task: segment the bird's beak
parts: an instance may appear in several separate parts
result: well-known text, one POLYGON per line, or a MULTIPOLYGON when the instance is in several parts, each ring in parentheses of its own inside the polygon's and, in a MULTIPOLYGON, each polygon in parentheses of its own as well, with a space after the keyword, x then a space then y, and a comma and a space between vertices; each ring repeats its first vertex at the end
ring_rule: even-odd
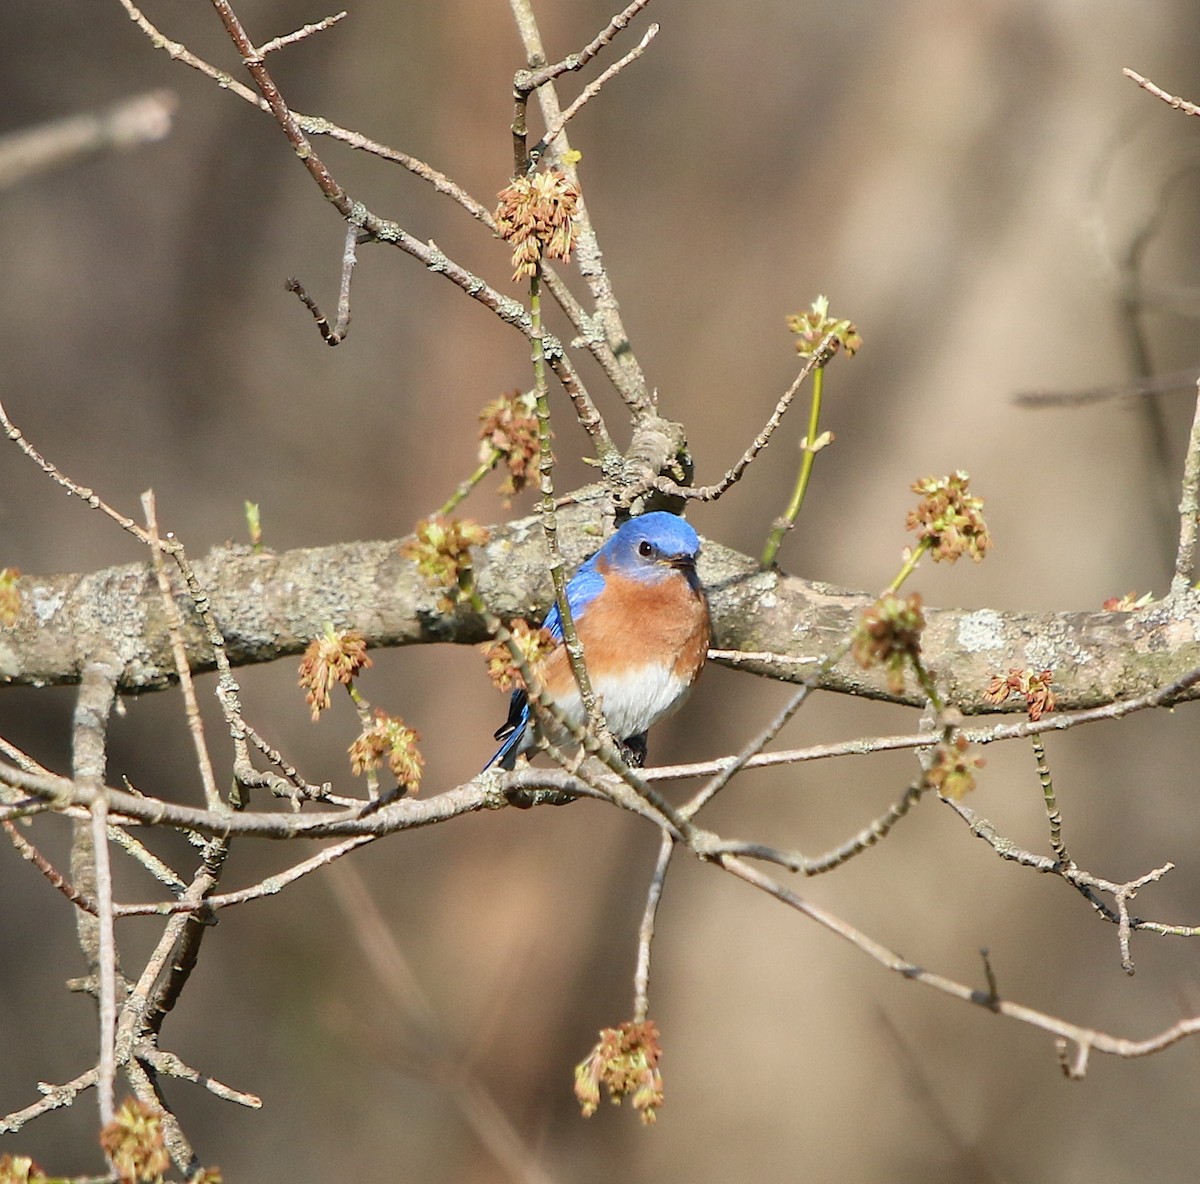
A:
POLYGON ((695 557, 687 553, 682 553, 665 557, 666 564, 673 568, 683 570, 694 570, 695 566, 695 557))

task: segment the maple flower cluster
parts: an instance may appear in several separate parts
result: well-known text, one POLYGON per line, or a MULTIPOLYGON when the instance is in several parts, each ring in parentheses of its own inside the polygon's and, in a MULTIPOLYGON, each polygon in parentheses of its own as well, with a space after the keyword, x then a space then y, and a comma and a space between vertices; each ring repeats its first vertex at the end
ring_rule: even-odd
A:
POLYGON ((1026 701, 1028 715, 1031 722, 1038 722, 1044 713, 1055 711, 1056 699, 1050 687, 1053 680, 1052 670, 1024 670, 1013 668, 1004 676, 996 676, 990 682, 984 694, 985 701, 997 705, 1003 703, 1010 695, 1023 697, 1026 701))
MULTIPOLYGON (((540 680, 542 664, 555 647, 556 643, 548 630, 544 627, 535 629, 522 617, 512 620, 510 627, 512 642, 520 652, 522 661, 540 680)), ((488 676, 498 691, 507 692, 519 688, 525 688, 525 681, 507 643, 494 640, 481 646, 487 665, 488 676)))
POLYGON ((513 280, 535 276, 543 257, 568 261, 575 242, 575 217, 580 194, 574 183, 559 168, 515 178, 499 195, 499 205, 495 215, 497 235, 512 244, 513 280))
MULTIPOLYGON (((472 567, 470 547, 484 545, 490 537, 486 528, 470 520, 463 520, 436 514, 417 523, 413 536, 401 545, 401 553, 416 563, 418 571, 427 584, 456 594, 461 576, 472 567)), ((452 607, 454 596, 444 596, 443 607, 452 607)))
POLYGON ((632 1095, 632 1104, 645 1125, 655 1123, 657 1108, 663 1103, 663 1085, 658 1063, 662 1052, 657 1027, 653 1021, 625 1022, 614 1028, 601 1029, 599 1041, 588 1056, 575 1069, 575 1092, 585 1118, 594 1114, 599 1104, 601 1086, 606 1087, 613 1103, 619 1105, 624 1097, 632 1095))
POLYGON ((485 406, 480 415, 480 462, 490 463, 494 454, 499 453, 508 468, 508 475, 499 487, 500 496, 507 498, 521 492, 528 483, 533 471, 533 462, 540 452, 539 431, 535 396, 531 393, 515 391, 502 395, 485 406))
POLYGON ((877 665, 886 668, 889 687, 894 695, 903 692, 906 666, 909 661, 918 659, 921 651, 921 636, 925 623, 920 595, 915 593, 907 597, 901 597, 895 593, 887 593, 864 611, 851 637, 851 653, 857 663, 866 670, 877 665))
POLYGON ((111 1161, 117 1177, 126 1184, 159 1181, 170 1166, 170 1159, 166 1149, 162 1128, 162 1112, 129 1097, 100 1133, 100 1145, 111 1161))
POLYGON ((419 734, 400 720, 377 707, 374 722, 360 733, 348 749, 353 772, 356 776, 376 768, 385 759, 399 789, 414 795, 418 789, 425 761, 417 746, 419 734))
POLYGON ((906 528, 915 531, 922 542, 928 540, 935 562, 943 560, 953 562, 966 553, 976 562, 981 561, 991 547, 992 540, 982 514, 983 500, 969 494, 969 475, 961 470, 942 478, 926 477, 914 483, 911 489, 922 496, 917 508, 908 514, 906 528))
POLYGON ((948 799, 958 800, 975 787, 975 771, 986 763, 981 756, 969 753, 967 738, 959 733, 952 741, 939 743, 935 748, 932 761, 926 773, 926 779, 929 785, 948 799))
POLYGON ((335 684, 349 685, 360 670, 372 666, 372 661, 367 653, 367 643, 362 634, 356 631, 335 632, 330 626, 323 636, 315 639, 308 645, 300 665, 299 684, 307 690, 306 699, 312 710, 312 720, 317 721, 321 711, 330 706, 330 694, 335 684))

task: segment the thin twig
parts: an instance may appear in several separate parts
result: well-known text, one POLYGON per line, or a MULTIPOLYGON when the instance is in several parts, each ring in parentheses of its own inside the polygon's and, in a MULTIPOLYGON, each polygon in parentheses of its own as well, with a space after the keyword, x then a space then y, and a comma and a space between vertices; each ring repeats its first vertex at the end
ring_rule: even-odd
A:
POLYGON ((107 841, 108 801, 103 779, 106 762, 106 738, 119 669, 116 663, 93 660, 85 664, 75 705, 73 728, 73 773, 78 782, 92 787, 88 827, 76 821, 72 847, 72 874, 82 894, 92 896, 96 902, 95 916, 77 911, 75 918, 80 943, 91 970, 98 1007, 98 1102, 101 1127, 112 1121, 114 1107, 116 998, 118 970, 113 928, 112 880, 107 841))
POLYGON ((192 1146, 183 1131, 182 1127, 159 1087, 153 1066, 131 1058, 126 1065, 126 1074, 135 1095, 143 1104, 159 1112, 159 1121, 164 1143, 174 1163, 184 1177, 190 1179, 200 1165, 192 1146))
POLYGON ((9 418, 4 406, 0 402, 0 424, 6 436, 53 480, 91 508, 99 510, 140 541, 149 546, 155 545, 147 532, 132 519, 120 513, 106 503, 91 489, 75 482, 44 457, 25 437, 9 418))
POLYGON ((173 1053, 160 1049, 144 1041, 134 1050, 137 1058, 149 1064, 157 1071, 178 1079, 200 1085, 215 1096, 250 1109, 261 1109, 263 1102, 257 1095, 233 1088, 189 1066, 173 1053))
POLYGON ((810 685, 804 683, 792 696, 775 718, 748 743, 732 762, 725 764, 712 778, 686 805, 683 811, 687 817, 693 817, 710 801, 775 738, 806 701, 812 689, 810 685))
POLYGON ((907 815, 929 787, 923 779, 908 786, 901 797, 881 815, 874 819, 856 834, 822 855, 810 857, 798 851, 777 848, 764 844, 735 840, 719 840, 705 850, 708 856, 730 855, 748 858, 781 866, 790 871, 808 876, 813 876, 829 872, 874 846, 887 836, 898 821, 907 815))
POLYGON ((561 112, 538 142, 529 152, 530 165, 534 164, 543 157, 556 138, 562 133, 566 125, 581 109, 585 104, 595 97, 609 80, 642 55, 659 30, 659 24, 652 24, 637 46, 617 62, 608 68, 583 90, 580 94, 566 109, 561 112))
POLYGON ((552 65, 520 72, 518 76, 517 88, 528 94, 558 77, 564 73, 582 68, 617 36, 641 10, 649 4, 650 0, 634 0, 626 8, 612 18, 607 26, 589 43, 580 51, 552 65))
POLYGON ((737 462, 716 484, 696 487, 681 486, 665 477, 659 477, 646 484, 624 492, 623 500, 628 502, 652 488, 671 495, 708 502, 717 500, 742 478, 747 468, 768 445, 772 436, 807 378, 830 358, 837 341, 836 334, 830 333, 806 361, 791 385, 780 398, 762 430, 737 462))
POLYGON ((1171 107, 1189 115, 1195 116, 1200 115, 1200 105, 1193 103, 1172 95, 1159 87, 1147 78, 1129 68, 1124 68, 1122 73, 1151 94, 1165 102, 1171 107))
POLYGON ((1058 862, 1065 867, 1074 865, 1062 837, 1062 817, 1057 805, 1056 797, 1044 746, 1039 736, 1034 735, 1031 740, 1040 784, 1042 788, 1049 829, 1050 845, 1058 862))
MULTIPOLYGON (((602 327, 607 345, 620 368, 616 389, 637 423, 655 414, 655 403, 622 322, 618 302, 605 266, 586 203, 581 191, 575 218, 577 233, 575 252, 578 268, 592 295, 596 318, 602 327)), ((509 0, 530 69, 535 71, 546 65, 547 60, 538 25, 530 0, 509 0)), ((562 114, 553 80, 538 86, 536 93, 545 126, 550 128, 562 114)), ((631 4, 609 24, 597 40, 605 44, 643 5, 631 4)), ((570 147, 564 133, 559 151, 565 173, 578 185, 576 169, 570 158, 570 147)), ((514 139, 514 151, 520 154, 514 139)))
POLYGON ((661 836, 659 853, 648 889, 646 902, 638 936, 638 952, 634 980, 634 1023, 642 1023, 647 1019, 649 1008, 649 987, 651 951, 655 930, 656 918, 666 876, 675 845, 674 841, 665 830, 661 836))
POLYGON ((1138 929, 1164 936, 1200 937, 1200 926, 1179 926, 1132 917, 1127 911, 1127 901, 1136 895, 1138 889, 1165 876, 1175 865, 1168 863, 1132 881, 1118 883, 1099 877, 1080 868, 1018 847, 1013 841, 998 833, 994 825, 961 802, 947 801, 975 836, 988 844, 1002 859, 1063 879, 1083 895, 1100 916, 1118 926, 1123 968, 1132 975, 1133 966, 1129 953, 1129 934, 1138 929), (1098 896, 1101 892, 1111 895, 1117 906, 1114 910, 1098 896))
POLYGON ((55 1087, 39 1082, 42 1098, 21 1110, 10 1113, 0 1118, 0 1135, 18 1131, 31 1120, 56 1109, 71 1105, 80 1093, 97 1085, 98 1069, 94 1067, 68 1082, 55 1087))
POLYGON ((115 1108, 114 1091, 115 1086, 116 970, 112 878, 107 837, 107 799, 101 791, 92 806, 91 834, 94 851, 96 891, 99 927, 98 991, 100 1043, 98 1090, 100 1123, 102 1127, 112 1121, 115 1108))
POLYGON ((285 289, 296 294, 301 301, 314 317, 322 337, 329 346, 336 346, 346 338, 350 321, 350 290, 353 272, 357 261, 356 250, 360 229, 352 220, 347 222, 339 295, 337 321, 331 330, 327 319, 298 279, 290 278, 285 283, 285 289))
POLYGON ((930 971, 900 956, 835 915, 805 899, 742 860, 727 856, 719 861, 725 869, 837 935, 884 968, 939 992, 1045 1031, 1063 1040, 1068 1040, 1106 1054, 1127 1058, 1151 1055, 1200 1032, 1200 1016, 1187 1018, 1145 1040, 1133 1040, 1078 1026, 1060 1018, 1005 999, 994 1000, 990 994, 930 971))
POLYGON ((20 831, 12 822, 6 820, 1 824, 19 854, 41 872, 52 886, 78 907, 94 915, 99 915, 99 907, 94 897, 78 891, 20 831))
POLYGON ((201 778, 206 804, 210 810, 220 810, 223 804, 216 782, 191 672, 181 634, 183 623, 164 564, 158 530, 154 490, 147 490, 140 496, 151 545, 152 563, 164 607, 169 639, 185 707, 185 714, 201 778))
POLYGON ((292 33, 275 38, 265 43, 258 48, 258 55, 265 58, 269 54, 289 45, 294 44, 331 27, 348 16, 347 11, 341 11, 317 22, 305 25, 292 33))

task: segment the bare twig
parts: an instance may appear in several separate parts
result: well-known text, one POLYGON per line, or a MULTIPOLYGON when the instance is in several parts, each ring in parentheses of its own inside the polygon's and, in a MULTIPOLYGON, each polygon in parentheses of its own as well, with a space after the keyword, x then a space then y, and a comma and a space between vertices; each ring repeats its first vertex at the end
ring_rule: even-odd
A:
POLYGON ((1117 926, 1122 965, 1129 975, 1134 970, 1129 947, 1131 932, 1141 930, 1166 936, 1200 937, 1200 926, 1178 926, 1133 917, 1129 914, 1127 904, 1145 884, 1158 881, 1175 866, 1170 862, 1132 881, 1119 883, 1099 877, 1076 866, 1019 848, 1011 839, 999 834, 993 824, 962 803, 950 801, 949 805, 958 813, 974 835, 988 844, 1004 860, 1061 878, 1079 891, 1099 915, 1117 926), (1100 898, 1099 893, 1107 893, 1113 897, 1116 907, 1112 908, 1100 898))
POLYGON ((21 1110, 13 1112, 0 1118, 0 1135, 18 1131, 31 1120, 56 1109, 71 1105, 80 1093, 97 1085, 98 1069, 94 1067, 70 1081, 58 1086, 52 1086, 39 1082, 39 1088, 43 1095, 42 1099, 21 1110))
POLYGON ((174 1054, 160 1049, 144 1041, 135 1050, 137 1058, 152 1066, 158 1072, 199 1085, 217 1097, 251 1109, 262 1108, 262 1099, 256 1095, 235 1089, 189 1066, 174 1054))
MULTIPOLYGON (((615 387, 637 422, 654 414, 655 404, 622 322, 618 303, 608 275, 585 201, 582 194, 577 204, 577 225, 576 256, 580 273, 589 287, 594 303, 596 319, 602 327, 607 346, 619 365, 620 380, 615 387)), ((509 0, 531 72, 544 67, 547 61, 538 25, 529 0, 509 0)), ((550 128, 562 114, 552 79, 537 87, 537 96, 545 127, 550 128)), ((607 44, 644 4, 633 3, 617 16, 593 43, 607 44)), ((560 149, 564 170, 577 183, 576 169, 569 159, 570 148, 564 133, 560 149)), ((524 140, 517 146, 518 130, 514 119, 514 150, 518 158, 518 173, 523 166, 524 140)))
POLYGON ((748 858, 781 866, 790 871, 808 876, 815 876, 832 870, 874 846, 888 835, 897 822, 907 815, 928 787, 922 779, 908 786, 901 797, 882 814, 844 842, 822 855, 810 857, 798 851, 781 849, 764 844, 735 840, 719 840, 706 850, 708 856, 730 855, 748 858))
POLYGON ((76 702, 73 732, 73 768, 76 779, 94 789, 89 805, 89 828, 76 821, 72 850, 72 874, 83 893, 96 899, 96 916, 76 912, 77 933, 95 983, 99 1026, 97 1078, 100 1125, 104 1126, 113 1118, 114 1102, 117 962, 113 928, 112 880, 107 842, 108 804, 103 778, 106 762, 106 737, 108 720, 114 702, 118 670, 112 662, 92 661, 85 666, 76 702))
POLYGON ((0 426, 8 438, 53 480, 91 508, 99 510, 144 544, 154 546, 149 534, 132 519, 120 513, 107 504, 91 489, 75 482, 44 457, 24 436, 9 418, 2 403, 0 403, 0 426))
POLYGON ((265 58, 269 54, 289 45, 294 44, 331 27, 342 20, 348 15, 347 11, 341 11, 317 22, 305 25, 299 29, 289 34, 275 38, 265 43, 258 48, 258 55, 265 58))
POLYGON ((1191 116, 1200 115, 1200 106, 1170 94, 1139 73, 1129 68, 1124 68, 1121 72, 1151 94, 1165 102, 1171 107, 1191 116))
POLYGON ((710 801, 773 740, 807 700, 812 688, 809 684, 803 684, 792 696, 776 717, 749 742, 733 761, 725 764, 712 778, 685 806, 684 813, 691 818, 710 801))
POLYGON ((1039 780, 1042 789, 1049 827, 1050 845, 1057 861, 1066 867, 1075 865, 1062 838, 1062 816, 1058 808, 1052 778, 1043 744, 1040 737, 1034 735, 1031 739, 1039 780))
POLYGON ((99 907, 94 897, 79 892, 21 832, 12 822, 5 820, 2 825, 10 840, 20 855, 38 869, 53 886, 75 905, 94 915, 99 915, 99 907))
POLYGON ((191 1178, 199 1166, 197 1157, 178 1120, 159 1087, 153 1065, 131 1058, 126 1065, 126 1074, 137 1100, 160 1113, 160 1125, 165 1145, 173 1161, 185 1178, 191 1178))
POLYGON ((658 477, 647 484, 624 492, 623 499, 627 503, 652 488, 671 495, 705 502, 717 500, 742 478, 747 468, 768 445, 773 434, 807 378, 819 367, 827 363, 835 350, 837 341, 836 335, 831 333, 821 343, 805 363, 792 384, 780 398, 763 429, 738 461, 717 484, 697 487, 681 486, 665 477, 658 477))
POLYGON ((579 96, 565 109, 558 116, 535 146, 529 152, 530 163, 535 164, 546 152, 568 123, 584 105, 597 95, 605 84, 618 73, 642 55, 659 30, 659 25, 652 24, 637 46, 617 62, 608 68, 583 90, 579 96))
MULTIPOLYGON (((719 861, 725 869, 837 935, 884 968, 948 996, 956 998, 1045 1031, 1064 1041, 1118 1057, 1131 1058, 1153 1054, 1200 1032, 1200 1016, 1187 1018, 1147 1039, 1134 1040, 1079 1026, 1035 1009, 1003 999, 993 999, 990 992, 981 991, 925 969, 898 955, 839 918, 768 877, 752 865, 727 855, 719 861)), ((1081 1074, 1087 1059, 1079 1067, 1081 1074)))
POLYGON ((216 783, 211 758, 204 733, 202 720, 189 665, 181 637, 182 619, 166 572, 158 530, 155 495, 151 489, 140 495, 151 545, 152 561, 166 616, 170 641, 185 707, 185 715, 195 751, 206 803, 210 810, 219 810, 223 804, 216 783))
MULTIPOLYGON (((641 10, 649 4, 650 0, 634 0, 623 10, 614 16, 607 26, 589 43, 580 51, 555 64, 520 72, 515 87, 527 94, 552 81, 564 73, 582 68, 617 36, 641 10)), ((525 24, 520 24, 525 13, 516 14, 524 38, 538 37, 536 26, 530 31, 525 24)))
POLYGON ((675 844, 670 834, 663 832, 655 868, 648 888, 647 899, 638 935, 638 953, 634 979, 634 1022, 641 1023, 647 1019, 649 1010, 649 987, 651 951, 655 930, 656 918, 666 876, 675 844))
POLYGON ((334 328, 330 329, 327 319, 298 279, 290 278, 285 283, 285 288, 297 296, 314 317, 322 337, 329 346, 336 346, 347 336, 350 319, 350 289, 353 271, 356 264, 356 250, 360 228, 352 222, 348 222, 343 256, 337 318, 334 328))

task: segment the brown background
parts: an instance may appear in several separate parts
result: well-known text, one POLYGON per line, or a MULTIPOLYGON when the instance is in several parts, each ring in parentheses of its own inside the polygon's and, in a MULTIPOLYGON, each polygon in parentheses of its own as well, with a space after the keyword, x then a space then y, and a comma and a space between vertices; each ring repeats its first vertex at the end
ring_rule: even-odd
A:
MULTIPOLYGON (((1131 589, 1164 591, 1170 569, 1171 499, 1192 405, 1186 393, 1163 402, 1171 468, 1157 466, 1145 414, 1130 402, 1030 414, 1011 403, 1015 390, 1120 381, 1132 372, 1114 265, 1157 209, 1162 214, 1143 275, 1163 298, 1144 318, 1155 370, 1194 366, 1198 128, 1120 77, 1126 64, 1195 100, 1200 11, 1188 0, 906 0, 891 2, 655 0, 659 39, 571 128, 587 194, 635 346, 667 414, 686 422, 701 481, 715 481, 757 431, 797 367, 782 320, 823 291, 863 332, 863 353, 830 369, 826 424, 837 434, 781 561, 800 574, 858 588, 880 587, 895 571, 913 478, 965 467, 986 499, 997 549, 982 568, 923 569, 916 583, 931 603, 1081 609, 1131 589)), ((667 1105, 655 1131, 608 1107, 584 1123, 572 1102, 570 1070, 602 1027, 629 1015, 636 926, 657 841, 644 824, 584 802, 569 809, 490 815, 382 842, 353 858, 446 1031, 555 1181, 708 1179, 1191 1181, 1200 1151, 1196 1043, 1135 1063, 1098 1059, 1082 1084, 1061 1078, 1048 1037, 887 976, 851 949, 712 869, 680 863, 669 878, 656 949, 652 1008, 666 1040, 667 1105)), ((11 415, 51 459, 129 514, 152 485, 163 522, 196 552, 243 533, 242 500, 258 500, 272 547, 402 535, 471 469, 476 411, 498 392, 528 382, 523 340, 398 251, 363 249, 349 342, 330 351, 282 282, 296 274, 332 309, 343 231, 270 120, 155 51, 113 2, 7 0, 0 8, 0 122, 10 131, 165 85, 181 99, 174 134, 160 145, 88 162, 0 193, 0 387, 11 415)), ((267 1100, 255 1115, 177 1085, 171 1094, 202 1157, 234 1179, 505 1180, 425 1060, 427 1046, 377 976, 320 876, 275 899, 224 914, 165 1039, 189 1061, 267 1100)), ((914 960, 982 986, 978 947, 989 946, 1003 995, 1135 1038, 1200 1011, 1195 946, 1177 939, 1135 941, 1136 979, 1121 972, 1114 933, 1062 884, 1002 865, 931 800, 878 850, 802 890, 914 960)), ((272 61, 291 103, 425 158, 489 203, 510 170, 510 87, 521 52, 501 0, 362 1, 340 27, 272 61)), ((1200 922, 1191 708, 1052 738, 1050 749, 1072 852, 1092 871, 1122 879, 1172 859, 1180 868, 1137 901, 1147 916, 1200 922)), ((0 858, 0 1114, 32 1101, 35 1081, 71 1078, 93 1058, 93 1006, 61 989, 81 968, 68 905, 12 854, 0 858)), ((903 756, 743 777, 712 810, 713 826, 817 853, 855 831, 896 796, 912 770, 903 756)), ((422 731, 430 794, 477 771, 504 710, 474 652, 380 653, 363 690, 422 731)), ((0 453, 0 561, 33 572, 90 569, 142 557, 133 541, 56 490, 12 448, 0 453)), ((401 170, 326 144, 322 153, 349 191, 509 291, 504 248, 401 170)), ((684 713, 652 739, 655 759, 694 759, 736 749, 785 697, 782 688, 714 669, 684 713)), ((249 714, 312 779, 347 780, 341 754, 354 729, 347 705, 313 727, 288 663, 242 675, 249 714)), ((116 725, 109 776, 181 800, 197 800, 177 697, 133 701, 116 725)), ((731 498, 691 516, 704 534, 755 554, 792 481, 800 414, 731 498)), ((1028 751, 992 751, 973 804, 1024 845, 1045 850, 1044 820, 1028 751)), ((71 694, 7 690, 0 698, 0 732, 63 768, 71 694)), ((96 1170, 91 1100, 0 1142, 60 1172, 96 1170)), ((912 712, 821 700, 788 728, 785 743, 912 729, 912 712)), ((148 13, 171 35, 234 72, 237 64, 208 5, 160 5, 148 13)), ((550 54, 578 49, 611 15, 605 3, 538 3, 550 54)), ((260 41, 326 14, 295 0, 242 0, 238 11, 260 41)), ((254 882, 294 853, 237 845, 229 885, 254 882)), ((559 401, 560 480, 577 479, 586 442, 559 401)), ((150 924, 124 922, 131 966, 153 938, 150 924)), ((123 899, 150 899, 156 888, 132 871, 117 882, 123 899)), ((505 516, 488 483, 469 507, 483 521, 505 516)), ((36 831, 61 859, 65 826, 36 831)))

